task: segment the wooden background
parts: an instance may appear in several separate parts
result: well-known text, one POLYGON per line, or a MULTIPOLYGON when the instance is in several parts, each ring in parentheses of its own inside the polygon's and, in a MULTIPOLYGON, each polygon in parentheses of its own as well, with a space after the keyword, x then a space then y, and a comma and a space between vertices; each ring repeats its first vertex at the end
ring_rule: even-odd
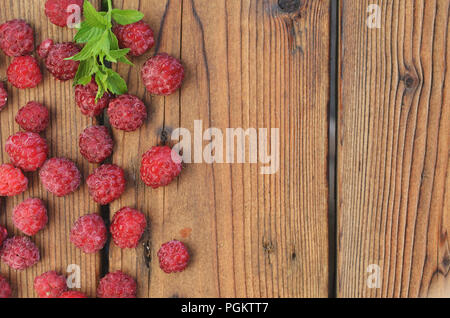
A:
MULTIPOLYGON (((0 273, 10 279, 16 297, 36 297, 32 284, 34 277, 50 269, 65 273, 68 265, 75 264, 81 267, 81 290, 93 298, 99 280, 105 273, 119 269, 137 278, 139 297, 450 297, 450 251, 448 237, 450 222, 450 89, 449 22, 450 4, 448 0, 163 0, 114 0, 114 7, 141 10, 155 32, 158 45, 144 56, 133 59, 135 67, 121 65, 117 69, 128 82, 130 91, 144 100, 149 110, 149 121, 137 132, 129 133, 113 130, 116 145, 111 161, 126 169, 128 187, 121 199, 106 207, 95 205, 85 186, 71 196, 57 199, 42 189, 36 173, 30 175, 30 190, 16 198, 1 198, 0 223, 16 234, 11 218, 12 208, 28 197, 40 197, 48 203, 50 221, 46 229, 33 237, 43 256, 39 264, 23 272, 17 272, 0 263, 0 273), (162 134, 181 126, 193 131, 194 120, 203 120, 203 128, 280 128, 280 171, 274 175, 259 175, 260 164, 188 164, 178 180, 168 187, 156 190, 147 187, 139 180, 140 155, 161 141, 162 134), (108 221, 123 206, 136 207, 148 215, 150 226, 142 245, 137 250, 121 250, 112 244, 99 255, 84 255, 69 242, 68 234, 77 217, 98 212, 108 221), (166 52, 181 59, 186 67, 187 75, 183 88, 171 97, 149 97, 140 81, 139 68, 156 52, 166 52), (167 276, 160 270, 156 254, 161 244, 172 239, 184 240, 192 253, 192 262, 185 272, 167 276), (380 4, 382 22, 380 30, 366 27, 368 5, 380 4), (367 288, 368 268, 372 263, 380 267, 380 289, 367 288), (338 116, 336 136, 332 117, 336 107, 338 116), (328 167, 336 167, 336 180, 328 181, 334 174, 328 167), (332 151, 337 142, 337 159, 332 151)), ((51 146, 51 156, 65 156, 75 161, 85 177, 95 168, 79 155, 77 140, 80 132, 93 123, 109 124, 106 116, 92 120, 82 116, 75 104, 73 85, 56 81, 45 71, 44 82, 35 89, 20 91, 8 85, 10 96, 8 107, 0 114, 0 141, 2 150, 7 137, 20 130, 13 120, 19 108, 32 100, 43 102, 51 109, 51 127, 44 133, 51 146)), ((53 26, 44 15, 44 0, 0 0, 0 23, 15 18, 25 18, 35 28, 37 44, 49 37, 57 41, 69 41, 74 31, 53 26)), ((0 54, 0 77, 5 76, 10 59, 0 54)), ((2 162, 8 162, 7 154, 2 153, 2 162)), ((90 1, 98 7, 101 1, 90 1)))

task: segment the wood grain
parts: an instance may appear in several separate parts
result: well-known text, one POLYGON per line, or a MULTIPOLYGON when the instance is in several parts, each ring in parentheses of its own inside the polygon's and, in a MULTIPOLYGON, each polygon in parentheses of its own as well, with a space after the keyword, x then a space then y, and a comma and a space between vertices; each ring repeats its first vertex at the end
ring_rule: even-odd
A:
MULTIPOLYGON (((69 240, 69 232, 72 225, 78 217, 91 213, 100 212, 99 206, 90 199, 86 186, 82 186, 76 193, 63 198, 56 198, 45 190, 40 183, 37 172, 26 174, 30 181, 29 190, 22 195, 12 198, 1 198, 0 224, 6 225, 10 233, 20 235, 19 231, 13 227, 11 217, 13 208, 22 201, 30 197, 37 197, 42 199, 46 202, 49 214, 49 225, 32 239, 40 249, 42 259, 37 265, 23 272, 17 272, 0 263, 0 272, 9 279, 14 290, 13 297, 36 297, 33 287, 33 281, 35 277, 49 270, 54 270, 66 275, 67 266, 73 263, 81 267, 81 290, 90 296, 94 296, 100 273, 100 254, 94 255, 86 255, 72 245, 69 240)), ((0 113, 0 145, 2 150, 8 137, 21 130, 14 120, 17 110, 31 100, 43 103, 51 110, 51 125, 44 134, 49 144, 51 157, 67 157, 75 162, 85 177, 93 169, 79 153, 78 146, 78 135, 85 128, 94 122, 81 114, 74 101, 74 91, 71 81, 63 83, 54 79, 42 66, 44 81, 36 89, 21 90, 15 89, 8 84, 9 99, 7 108, 0 113)), ((4 22, 16 18, 23 18, 31 24, 35 32, 36 45, 48 38, 52 38, 57 42, 70 41, 73 37, 75 31, 65 28, 60 28, 50 23, 44 12, 44 0, 22 1, 0 0, 0 22, 4 22)), ((6 77, 6 70, 11 60, 2 53, 0 59, 0 65, 1 77, 6 77)), ((10 161, 6 152, 2 151, 1 159, 3 164, 10 161)))
POLYGON ((340 34, 340 92, 338 127, 338 271, 337 292, 339 297, 450 297, 450 290, 449 208, 450 195, 449 166, 450 126, 450 26, 449 22, 450 4, 448 0, 402 1, 378 1, 342 0, 340 4, 341 27, 340 34), (366 26, 367 7, 374 2, 381 7, 381 29, 371 29, 366 26), (381 288, 369 289, 366 282, 370 274, 365 271, 372 263, 381 267, 381 288))
POLYGON ((119 72, 128 80, 130 92, 144 99, 151 115, 146 126, 133 133, 113 132, 117 144, 112 161, 126 169, 129 183, 125 195, 110 206, 112 215, 123 206, 136 207, 147 214, 151 223, 148 239, 149 257, 147 266, 144 247, 134 250, 120 250, 112 244, 110 250, 109 271, 121 269, 138 279, 140 297, 326 297, 328 293, 328 195, 327 176, 329 76, 329 33, 330 1, 300 1, 300 7, 291 13, 282 11, 275 0, 265 1, 247 0, 241 1, 209 0, 160 1, 114 0, 115 7, 141 10, 159 38, 156 48, 144 56, 133 60, 137 67, 119 66, 119 72), (260 175, 258 164, 188 164, 177 181, 163 189, 153 190, 144 186, 139 176, 140 156, 151 147, 160 143, 162 130, 171 133, 175 128, 184 127, 193 133, 194 120, 202 120, 204 129, 215 127, 225 132, 225 128, 280 128, 281 151, 280 170, 276 175, 260 175), (187 77, 181 91, 169 97, 151 97, 145 93, 138 70, 154 52, 166 52, 182 60, 187 70, 187 77), (172 239, 179 239, 187 244, 192 254, 192 262, 185 272, 169 276, 160 270, 156 254, 161 244, 172 239))

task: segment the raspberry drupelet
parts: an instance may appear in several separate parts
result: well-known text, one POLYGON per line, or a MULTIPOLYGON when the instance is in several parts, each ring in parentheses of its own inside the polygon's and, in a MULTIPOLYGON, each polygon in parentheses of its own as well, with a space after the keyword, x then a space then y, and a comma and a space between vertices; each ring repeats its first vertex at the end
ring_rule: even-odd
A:
POLYGON ((34 198, 31 198, 26 200, 17 206, 13 211, 12 219, 15 226, 21 231, 25 234, 29 236, 33 236, 45 227, 48 221, 47 210, 42 200, 34 198))
POLYGON ((190 257, 188 251, 186 247, 181 241, 173 240, 162 245, 158 252, 158 256, 160 264, 160 268, 167 274, 184 271, 188 264, 190 257))
POLYGON ((125 274, 121 271, 115 271, 117 272, 110 273, 101 279, 99 285, 97 289, 97 294, 98 298, 136 298, 137 290, 137 285, 135 280, 130 276, 125 274))
POLYGON ((7 56, 14 57, 28 55, 32 53, 34 49, 34 33, 32 28, 25 20, 16 19, 3 23, 0 27, 0 47, 7 56))
POLYGON ((28 186, 28 179, 24 176, 23 172, 19 169, 10 164, 4 164, 0 166, 0 196, 15 196, 22 193, 26 191, 28 186))
POLYGON ((14 165, 26 172, 32 172, 37 170, 43 165, 47 158, 48 154, 48 146, 46 140, 36 133, 30 132, 20 132, 9 137, 6 143, 5 149, 14 165))
POLYGON ((8 99, 8 94, 5 83, 4 82, 0 82, 0 111, 1 111, 6 107, 8 99))
POLYGON ((45 189, 50 192, 59 197, 67 195, 77 190, 80 185, 81 181, 81 173, 73 162, 65 158, 53 158, 46 161, 39 173, 40 179, 45 189))
POLYGON ((45 4, 45 13, 48 18, 54 24, 61 27, 66 27, 68 23, 68 19, 76 12, 72 6, 73 5, 77 5, 80 11, 80 15, 82 14, 83 6, 83 0, 47 0, 45 4))
POLYGON ((89 298, 86 295, 81 292, 75 291, 67 291, 63 293, 58 297, 61 298, 89 298))
POLYGON ((93 197, 94 201, 102 205, 106 205, 114 201, 120 197, 125 190, 126 186, 126 182, 125 175, 123 169, 116 165, 110 164, 105 164, 96 169, 87 179, 86 183, 87 183, 90 195, 93 197))
POLYGON ((104 109, 108 106, 110 101, 110 97, 109 93, 105 93, 96 103, 96 97, 98 90, 98 86, 94 78, 90 83, 86 85, 77 85, 75 88, 75 98, 77 105, 80 109, 83 115, 93 117, 101 115, 104 109))
POLYGON ((3 243, 7 238, 8 236, 8 232, 6 228, 0 225, 0 249, 3 243))
POLYGON ((0 258, 3 263, 6 264, 15 270, 24 270, 36 264, 40 259, 40 254, 38 249, 34 243, 30 239, 26 237, 16 237, 18 236, 7 239, 4 243, 0 252, 0 258))
POLYGON ((10 298, 12 294, 11 288, 6 278, 1 275, 0 276, 0 299, 3 299, 10 298))
POLYGON ((155 146, 143 155, 140 172, 142 181, 147 185, 155 189, 161 187, 169 185, 181 172, 182 168, 182 158, 168 146, 155 146))
POLYGON ((77 248, 81 249, 84 253, 89 254, 95 253, 101 250, 105 246, 107 239, 107 229, 105 224, 103 220, 99 215, 95 214, 91 214, 79 218, 74 225, 71 230, 70 235, 70 240, 77 248))
POLYGON ((21 108, 15 118, 15 120, 19 125, 23 129, 30 132, 39 133, 43 131, 47 128, 49 124, 50 118, 49 110, 43 105, 34 101, 27 103, 27 105, 21 108))
POLYGON ((137 97, 132 95, 121 95, 111 101, 108 108, 108 115, 112 126, 117 129, 129 132, 134 131, 141 127, 144 123, 147 117, 147 112, 145 104, 137 97))
POLYGON ((67 286, 66 279, 63 275, 59 275, 56 271, 49 271, 35 278, 34 283, 34 288, 39 298, 58 298, 61 294, 67 290, 67 286))
POLYGON ((121 248, 136 248, 147 226, 146 216, 141 212, 137 210, 130 208, 126 207, 116 212, 112 220, 110 230, 114 243, 121 248))
POLYGON ((80 63, 79 61, 67 60, 65 59, 73 56, 77 54, 81 51, 79 47, 74 43, 70 42, 60 43, 55 43, 50 39, 45 41, 39 46, 38 50, 38 54, 45 62, 46 67, 51 74, 56 78, 62 81, 66 81, 74 78, 77 72, 80 63))
POLYGON ((79 141, 80 153, 91 163, 100 163, 112 155, 114 143, 108 129, 104 126, 92 126, 87 128, 81 133, 79 137, 79 141))
POLYGON ((120 49, 129 48, 130 50, 129 55, 134 56, 141 56, 153 47, 155 43, 153 31, 148 24, 142 21, 127 25, 119 25, 114 28, 113 31, 117 37, 119 42, 120 49))
POLYGON ((31 56, 20 56, 15 58, 10 65, 7 70, 7 74, 8 80, 11 84, 17 88, 22 89, 33 88, 39 85, 42 80, 42 74, 39 66, 35 58, 31 56))

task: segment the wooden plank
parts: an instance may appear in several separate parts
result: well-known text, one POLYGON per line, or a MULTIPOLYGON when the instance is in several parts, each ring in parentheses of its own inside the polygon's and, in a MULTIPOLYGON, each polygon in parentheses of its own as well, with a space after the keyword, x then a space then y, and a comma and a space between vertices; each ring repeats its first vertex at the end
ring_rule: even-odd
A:
POLYGON ((329 96, 329 33, 330 1, 301 1, 298 9, 289 14, 279 9, 277 0, 211 1, 206 0, 162 1, 116 0, 114 6, 141 10, 160 39, 155 50, 133 61, 138 68, 119 67, 119 72, 128 80, 131 93, 143 98, 151 111, 149 122, 136 133, 113 132, 117 143, 113 161, 127 170, 129 185, 126 194, 111 206, 111 215, 124 206, 135 207, 148 214, 151 224, 148 240, 150 260, 148 269, 144 257, 144 247, 134 250, 120 250, 112 244, 110 250, 110 271, 121 269, 138 278, 140 297, 326 297, 328 293, 328 245, 327 222, 328 196, 327 177, 328 127, 327 112, 329 96), (264 176, 259 173, 261 164, 188 164, 177 182, 163 189, 153 190, 144 186, 139 175, 140 155, 160 142, 161 131, 172 132, 174 128, 183 127, 194 133, 194 120, 203 120, 203 128, 216 127, 224 133, 226 128, 280 128, 281 150, 280 169, 277 174, 264 176), (138 70, 155 51, 168 53, 181 58, 187 69, 187 76, 182 91, 169 97, 149 97, 145 92, 138 70), (186 242, 193 256, 189 268, 183 273, 168 276, 160 270, 156 254, 161 244, 172 239, 178 239, 186 242))
POLYGON ((450 4, 448 0, 404 1, 342 0, 340 4, 341 27, 340 34, 340 93, 338 127, 338 271, 337 292, 340 297, 450 297, 450 254, 448 233, 450 224, 449 214, 450 186, 449 180, 450 112, 450 27, 449 20, 450 4), (378 4, 381 10, 381 28, 370 29, 366 24, 369 4, 378 4), (380 288, 369 288, 366 281, 376 272, 366 273, 371 263, 380 267, 380 288))
MULTIPOLYGON (((33 287, 33 281, 35 277, 49 270, 55 270, 66 275, 67 265, 74 264, 80 266, 81 274, 81 291, 94 297, 101 266, 100 254, 86 255, 72 245, 69 240, 69 230, 78 217, 91 213, 100 212, 99 208, 89 196, 87 188, 84 184, 76 193, 63 198, 57 198, 45 191, 39 181, 38 173, 26 173, 30 181, 29 190, 22 195, 12 198, 1 198, 0 224, 6 225, 10 233, 21 234, 18 230, 14 228, 11 218, 13 208, 22 201, 30 197, 37 197, 43 199, 47 204, 49 215, 49 223, 47 227, 31 239, 39 246, 42 258, 37 265, 23 272, 17 272, 0 263, 0 272, 9 279, 14 290, 14 297, 36 297, 33 287)), ((43 81, 36 89, 20 90, 13 88, 8 84, 9 96, 8 107, 0 113, 0 147, 4 150, 4 144, 9 136, 19 131, 19 126, 15 123, 14 118, 19 108, 31 100, 41 102, 49 108, 51 113, 51 123, 45 134, 49 144, 50 156, 67 157, 75 162, 85 178, 94 167, 89 165, 78 152, 78 135, 85 128, 94 122, 90 119, 84 117, 75 105, 74 92, 71 81, 63 83, 55 80, 42 66, 44 77, 43 81)), ((51 24, 45 15, 44 8, 45 0, 34 0, 32 6, 30 1, 14 1, 0 0, 0 22, 4 22, 16 18, 22 18, 29 22, 35 30, 35 38, 37 46, 43 39, 52 38, 57 42, 70 41, 73 37, 74 31, 51 24)), ((11 60, 2 53, 0 60, 0 67, 3 77, 11 60)), ((6 152, 2 151, 1 159, 3 164, 10 161, 6 152)))

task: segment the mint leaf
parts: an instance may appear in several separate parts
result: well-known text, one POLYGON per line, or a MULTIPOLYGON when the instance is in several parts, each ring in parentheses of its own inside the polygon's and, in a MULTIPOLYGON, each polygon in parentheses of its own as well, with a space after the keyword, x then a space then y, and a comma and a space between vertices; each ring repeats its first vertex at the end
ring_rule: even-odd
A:
POLYGON ((95 68, 94 66, 96 62, 93 58, 83 61, 81 61, 76 75, 74 79, 74 86, 77 85, 85 85, 89 83, 91 81, 92 75, 94 72, 95 68))
POLYGON ((91 27, 86 24, 84 21, 81 25, 81 27, 77 33, 74 38, 75 43, 86 43, 100 36, 104 31, 105 30, 97 27, 91 27))
POLYGON ((118 24, 125 25, 131 24, 139 21, 143 19, 144 15, 144 14, 138 11, 134 10, 127 10, 113 9, 112 12, 112 17, 118 24))
POLYGON ((107 20, 107 19, 98 12, 96 10, 89 1, 85 0, 84 3, 83 10, 86 24, 92 27, 96 27, 103 28, 108 25, 107 20))
POLYGON ((128 90, 127 85, 124 79, 116 72, 111 69, 107 69, 107 75, 108 73, 107 82, 108 90, 117 95, 121 95, 127 93, 128 90))

